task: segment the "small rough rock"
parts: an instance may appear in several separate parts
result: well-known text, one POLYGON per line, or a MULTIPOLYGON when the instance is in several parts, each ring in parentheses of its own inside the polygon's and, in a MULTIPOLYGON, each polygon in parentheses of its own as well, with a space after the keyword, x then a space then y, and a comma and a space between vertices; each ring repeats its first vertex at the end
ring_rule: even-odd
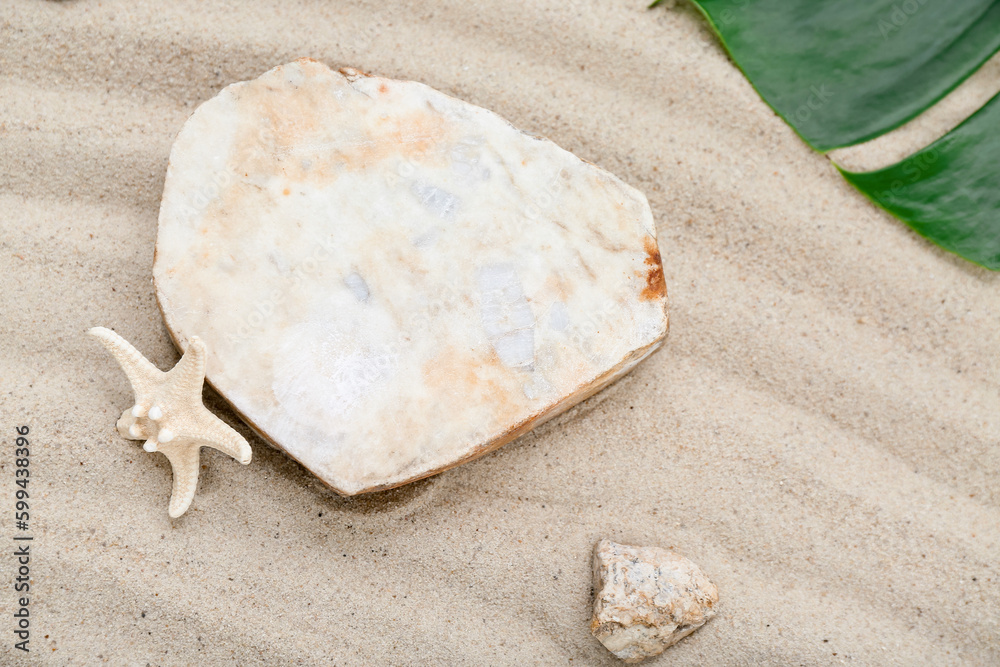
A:
POLYGON ((714 607, 718 600, 718 589, 695 563, 670 551, 655 547, 638 547, 619 544, 606 539, 597 543, 594 552, 594 611, 591 630, 607 649, 627 663, 636 663, 660 653, 699 628, 715 614, 714 607))

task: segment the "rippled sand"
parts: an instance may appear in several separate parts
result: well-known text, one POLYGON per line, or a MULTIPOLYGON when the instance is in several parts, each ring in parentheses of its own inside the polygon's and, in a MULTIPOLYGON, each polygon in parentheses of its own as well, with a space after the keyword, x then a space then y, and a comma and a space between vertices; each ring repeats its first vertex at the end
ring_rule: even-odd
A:
MULTIPOLYGON (((688 5, 646 11, 643 2, 563 0, 414 3, 289 1, 242 4, 7 0, 0 14, 0 486, 3 533, 12 533, 14 425, 30 423, 32 438, 32 652, 23 664, 212 664, 615 665, 616 661, 589 633, 591 548, 598 538, 670 547, 698 563, 720 588, 720 614, 650 665, 996 665, 1000 659, 1000 277, 945 254, 871 206, 761 102, 688 5), (116 434, 113 422, 132 398, 123 374, 85 332, 92 325, 112 326, 164 369, 177 359, 155 303, 151 277, 158 206, 172 138, 193 108, 226 85, 304 55, 394 78, 414 79, 483 106, 607 169, 647 193, 656 219, 671 304, 671 330, 666 346, 620 382, 558 419, 483 459, 398 490, 346 500, 332 495, 311 475, 253 435, 213 393, 208 403, 251 440, 255 457, 249 468, 207 449, 196 505, 179 521, 168 520, 169 465, 116 434)), ((0 660, 14 664, 11 635, 5 631, 0 660)), ((0 612, 12 612, 15 592, 5 589, 0 612)), ((887 156, 900 149, 889 140, 873 148, 887 156)), ((980 76, 969 85, 995 88, 997 79, 980 76)))

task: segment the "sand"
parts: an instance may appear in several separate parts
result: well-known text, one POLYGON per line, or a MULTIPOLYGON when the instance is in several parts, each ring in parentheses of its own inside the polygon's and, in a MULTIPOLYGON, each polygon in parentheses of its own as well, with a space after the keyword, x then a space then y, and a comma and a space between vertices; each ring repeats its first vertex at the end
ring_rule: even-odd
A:
MULTIPOLYGON (((762 102, 687 4, 647 11, 642 2, 565 0, 416 3, 286 1, 243 4, 6 0, 0 15, 0 504, 0 664, 114 665, 614 665, 617 661, 590 635, 591 549, 598 538, 671 548, 699 564, 720 589, 719 615, 650 665, 994 665, 1000 663, 1000 278, 931 246, 857 194, 762 102), (208 449, 194 507, 178 521, 167 518, 170 477, 167 461, 116 435, 113 423, 132 398, 123 374, 85 330, 96 324, 115 328, 164 369, 178 359, 156 308, 151 274, 158 207, 170 144, 188 113, 224 86, 301 56, 424 83, 490 109, 619 175, 648 195, 657 224, 672 309, 667 345, 623 380, 563 416, 476 462, 397 490, 350 499, 336 497, 290 458, 266 447, 209 391, 208 404, 250 439, 255 459, 248 468, 208 449), (13 650, 14 427, 31 427, 31 654, 13 650)), ((876 161, 899 150, 889 141, 874 147, 876 161)), ((970 84, 986 96, 996 77, 980 77, 970 84)))

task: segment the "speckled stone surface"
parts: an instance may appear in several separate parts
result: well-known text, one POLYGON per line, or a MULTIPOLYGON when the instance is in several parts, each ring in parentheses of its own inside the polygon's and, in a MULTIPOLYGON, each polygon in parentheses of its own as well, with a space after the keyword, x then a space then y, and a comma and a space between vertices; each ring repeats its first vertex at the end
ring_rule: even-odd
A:
POLYGON ((594 613, 590 629, 607 649, 627 663, 636 663, 658 654, 698 629, 716 613, 714 607, 718 600, 718 589, 692 561, 662 548, 627 546, 603 539, 594 547, 594 613))
POLYGON ((372 77, 353 70, 334 71, 314 60, 302 59, 227 88, 197 109, 181 130, 171 152, 160 213, 154 274, 158 300, 169 330, 182 348, 191 335, 201 336, 208 348, 207 379, 253 427, 339 492, 349 495, 391 487, 424 477, 488 452, 580 401, 631 369, 660 345, 667 331, 666 290, 652 216, 645 196, 608 173, 545 140, 521 132, 495 114, 416 83, 372 77))

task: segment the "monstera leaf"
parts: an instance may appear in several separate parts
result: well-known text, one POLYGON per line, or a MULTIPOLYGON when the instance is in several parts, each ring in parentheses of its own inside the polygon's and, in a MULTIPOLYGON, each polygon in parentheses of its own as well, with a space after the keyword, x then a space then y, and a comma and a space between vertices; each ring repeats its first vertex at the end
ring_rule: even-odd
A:
MULTIPOLYGON (((836 0, 691 0, 705 16, 732 57, 764 100, 811 146, 821 152, 860 143, 879 136, 911 120, 945 96, 1000 49, 1000 0, 836 0)), ((878 204, 936 244, 993 270, 1000 269, 1000 160, 996 135, 1000 132, 1000 107, 995 98, 974 116, 938 142, 897 165, 869 173, 842 172, 848 180, 878 204)))
POLYGON ((946 249, 987 268, 1000 271, 1000 139, 1000 94, 942 139, 900 163, 874 172, 842 172, 845 178, 880 206, 906 222, 917 232, 946 249))

